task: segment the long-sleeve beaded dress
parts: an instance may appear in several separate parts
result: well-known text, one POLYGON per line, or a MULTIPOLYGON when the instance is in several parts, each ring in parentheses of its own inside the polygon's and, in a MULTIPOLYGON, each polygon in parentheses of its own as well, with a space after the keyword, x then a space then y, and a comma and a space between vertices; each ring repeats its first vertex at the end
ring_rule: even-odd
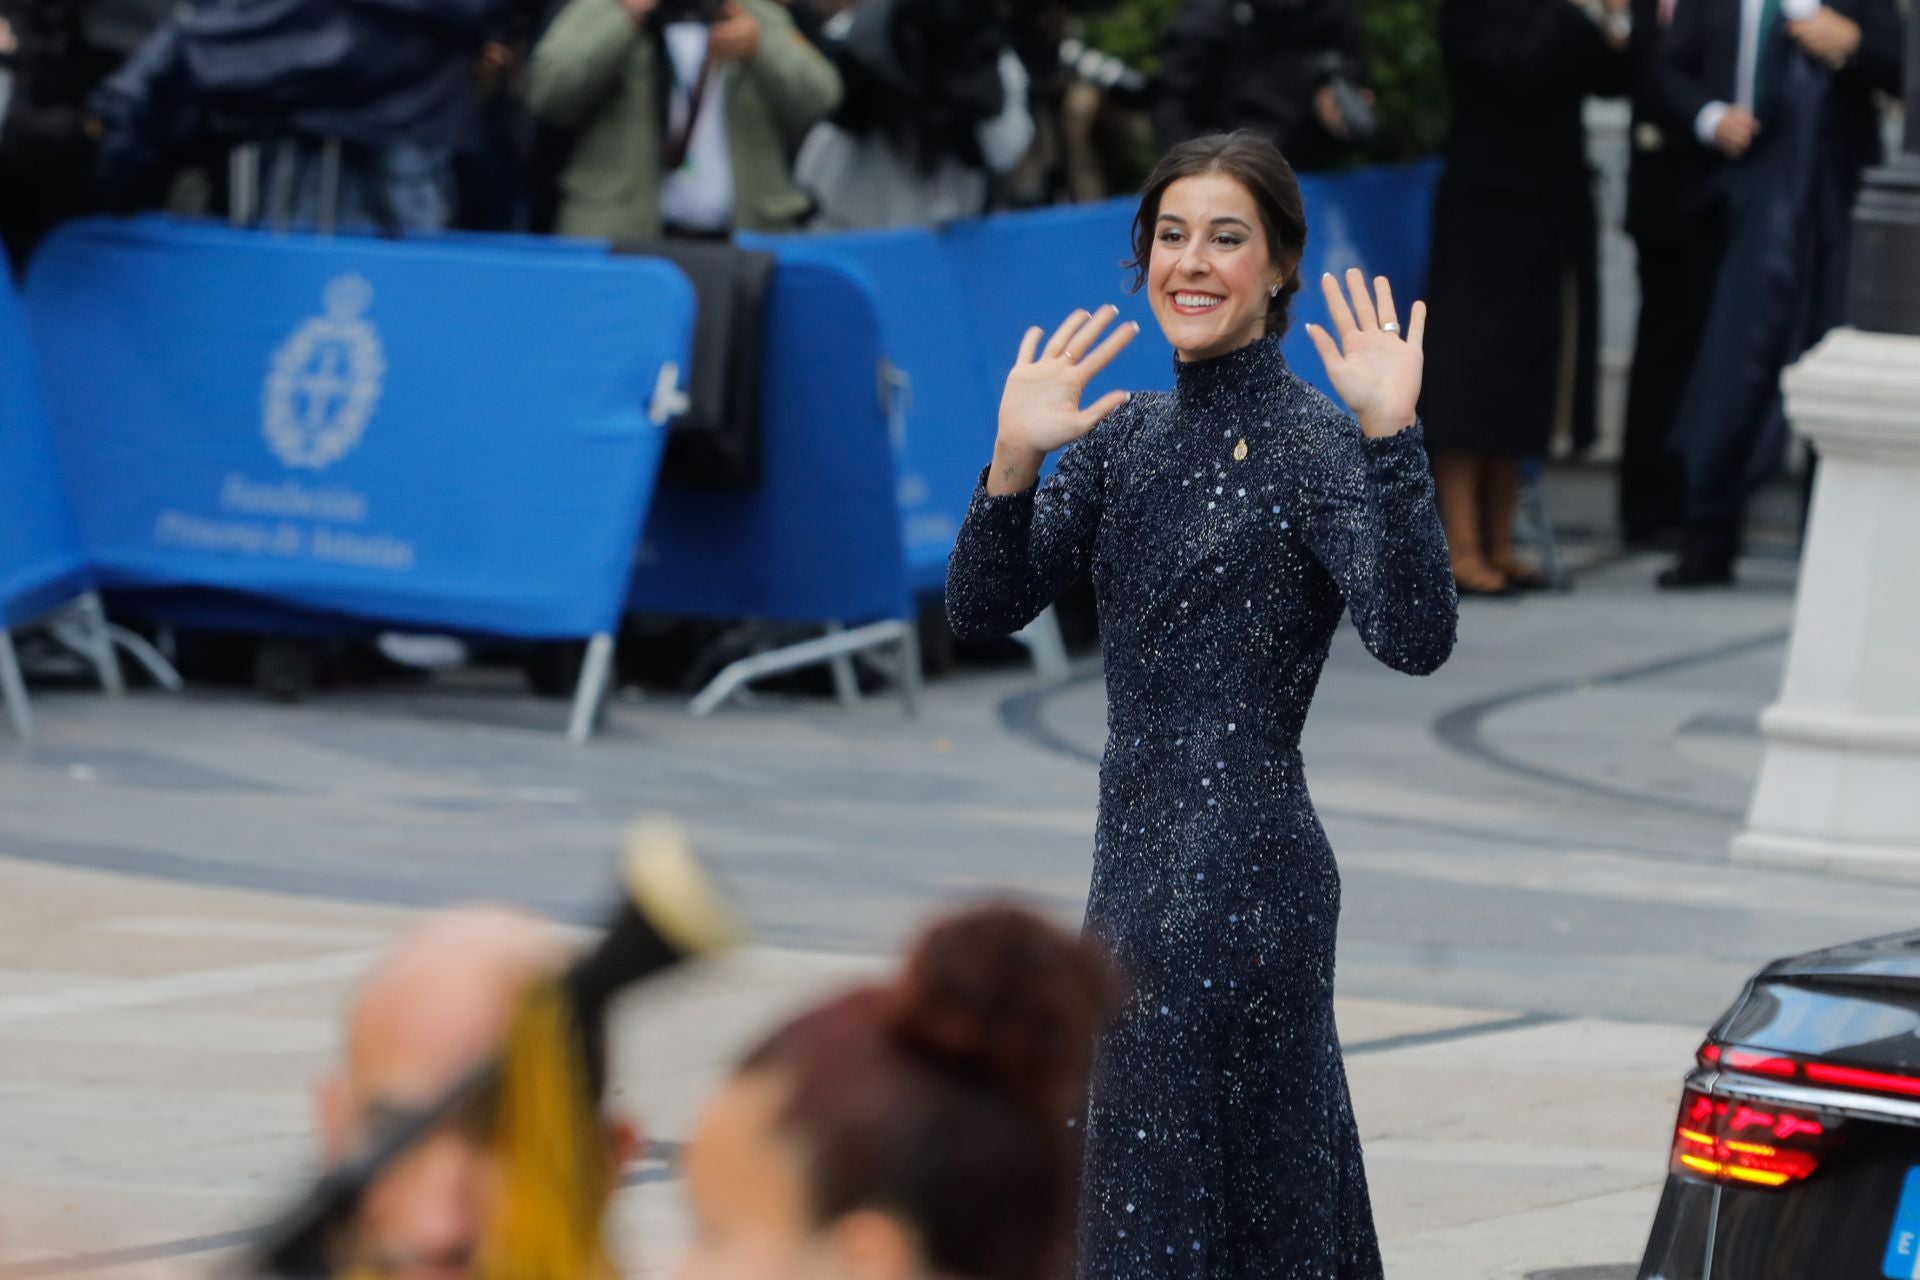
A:
POLYGON ((1002 635, 1024 626, 1066 587, 1090 571, 1098 597, 1110 713, 1086 928, 1110 947, 1131 980, 1131 998, 1098 1047, 1087 1122, 1079 1242, 1081 1280, 1379 1278, 1382 1269, 1331 1002, 1340 879, 1305 787, 1298 741, 1343 607, 1373 655, 1398 670, 1424 675, 1446 660, 1455 638, 1456 596, 1419 427, 1367 441, 1351 418, 1286 368, 1277 339, 1263 339, 1220 358, 1178 365, 1174 392, 1136 396, 1063 454, 1057 472, 1035 491, 997 497, 978 490, 950 562, 946 604, 959 635, 1002 635))

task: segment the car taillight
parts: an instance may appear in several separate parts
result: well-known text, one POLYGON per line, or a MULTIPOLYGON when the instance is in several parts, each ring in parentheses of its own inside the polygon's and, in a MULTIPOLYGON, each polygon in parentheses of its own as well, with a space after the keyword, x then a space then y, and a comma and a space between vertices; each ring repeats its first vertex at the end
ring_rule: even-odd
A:
POLYGON ((1905 1097, 1920 1097, 1920 1076, 1855 1067, 1814 1059, 1801 1059, 1774 1052, 1723 1044, 1708 1040, 1696 1053, 1700 1067, 1842 1089, 1905 1097))
POLYGON ((1798 1182, 1813 1174, 1839 1137, 1840 1120, 1813 1112, 1735 1098, 1715 1098, 1691 1088, 1685 1091, 1673 1143, 1671 1167, 1675 1173, 1746 1185, 1775 1188, 1798 1182))

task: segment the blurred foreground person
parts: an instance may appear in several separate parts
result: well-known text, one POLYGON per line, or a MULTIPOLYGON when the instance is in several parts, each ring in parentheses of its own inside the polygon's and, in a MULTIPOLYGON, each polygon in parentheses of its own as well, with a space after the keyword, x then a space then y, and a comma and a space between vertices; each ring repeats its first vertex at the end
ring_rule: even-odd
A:
POLYGON ((1075 1132, 1067 1120, 1083 1097, 1091 1045, 1109 996, 1104 962, 1093 949, 1023 910, 993 906, 950 917, 924 933, 899 974, 883 985, 860 988, 804 1012, 750 1052, 708 1105, 695 1131, 686 1169, 695 1230, 676 1280, 1052 1280, 1065 1261, 1074 1204, 1075 1132))
POLYGON ((1496 595, 1547 584, 1544 574, 1515 554, 1514 530, 1523 462, 1546 455, 1557 426, 1564 425, 1578 451, 1595 436, 1598 334, 1598 230, 1583 114, 1586 96, 1624 91, 1630 75, 1628 0, 1446 0, 1441 16, 1441 40, 1453 96, 1454 118, 1434 206, 1429 299, 1446 321, 1433 335, 1421 408, 1433 457, 1439 505, 1460 595, 1496 595))
MULTIPOLYGON (((471 909, 439 915, 411 932, 361 986, 349 1011, 343 1062, 318 1090, 320 1128, 329 1165, 350 1156, 396 1117, 430 1105, 476 1067, 501 1051, 529 984, 559 977, 569 956, 553 929, 543 921, 501 910, 471 909)), ((345 1273, 405 1280, 461 1280, 486 1274, 480 1263, 483 1242, 508 1206, 507 1183, 492 1108, 478 1104, 444 1125, 397 1160, 374 1182, 359 1205, 345 1273)), ((611 1196, 618 1168, 636 1151, 635 1131, 623 1121, 604 1121, 604 1176, 595 1190, 600 1202, 574 1206, 583 1216, 597 1221, 611 1196)), ((604 1082, 605 1061, 592 1061, 587 1073, 604 1082)), ((612 1275, 603 1255, 595 1269, 612 1275)))
POLYGON ((563 235, 630 241, 657 239, 663 232, 695 238, 723 238, 735 230, 767 232, 792 230, 807 216, 812 202, 794 182, 789 159, 807 129, 840 102, 841 81, 832 64, 800 33, 786 8, 772 0, 569 0, 534 49, 528 79, 528 107, 541 119, 575 135, 559 178, 561 194, 556 230, 563 235))
POLYGON ((1660 65, 1671 126, 1713 158, 1712 182, 1725 210, 1721 262, 1698 354, 1673 417, 1670 440, 1684 471, 1684 530, 1679 560, 1658 578, 1661 588, 1721 587, 1733 583, 1748 497, 1782 469, 1788 435, 1779 383, 1781 371, 1844 319, 1854 203, 1866 169, 1882 161, 1878 93, 1901 94, 1906 28, 1895 0, 1679 0, 1660 65))

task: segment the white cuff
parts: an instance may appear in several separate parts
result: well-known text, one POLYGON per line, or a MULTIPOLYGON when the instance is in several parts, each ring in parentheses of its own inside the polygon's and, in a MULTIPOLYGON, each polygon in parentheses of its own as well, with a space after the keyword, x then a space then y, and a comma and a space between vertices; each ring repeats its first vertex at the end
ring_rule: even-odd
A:
POLYGON ((1701 145, 1711 148, 1715 146, 1715 134, 1720 123, 1730 109, 1729 103, 1715 101, 1707 104, 1701 108, 1694 121, 1694 132, 1701 145))
POLYGON ((1781 16, 1785 19, 1791 21, 1805 20, 1814 17, 1823 6, 1820 0, 1781 0, 1781 16))

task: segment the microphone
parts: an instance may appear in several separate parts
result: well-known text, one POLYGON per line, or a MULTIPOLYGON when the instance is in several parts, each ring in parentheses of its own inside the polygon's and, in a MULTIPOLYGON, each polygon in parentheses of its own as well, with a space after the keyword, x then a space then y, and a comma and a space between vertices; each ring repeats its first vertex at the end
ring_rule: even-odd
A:
MULTIPOLYGON (((598 1043, 608 1005, 624 989, 695 959, 717 955, 737 944, 740 934, 732 915, 675 824, 656 820, 636 825, 627 835, 622 854, 623 893, 601 941, 572 964, 559 980, 574 1012, 575 1029, 584 1044, 598 1043)), ((308 1191, 262 1230, 233 1271, 237 1276, 322 1277, 329 1275, 329 1246, 337 1233, 349 1225, 368 1188, 389 1165, 451 1117, 496 1087, 501 1074, 497 1055, 471 1070, 431 1104, 394 1118, 357 1151, 318 1177, 308 1191)))

